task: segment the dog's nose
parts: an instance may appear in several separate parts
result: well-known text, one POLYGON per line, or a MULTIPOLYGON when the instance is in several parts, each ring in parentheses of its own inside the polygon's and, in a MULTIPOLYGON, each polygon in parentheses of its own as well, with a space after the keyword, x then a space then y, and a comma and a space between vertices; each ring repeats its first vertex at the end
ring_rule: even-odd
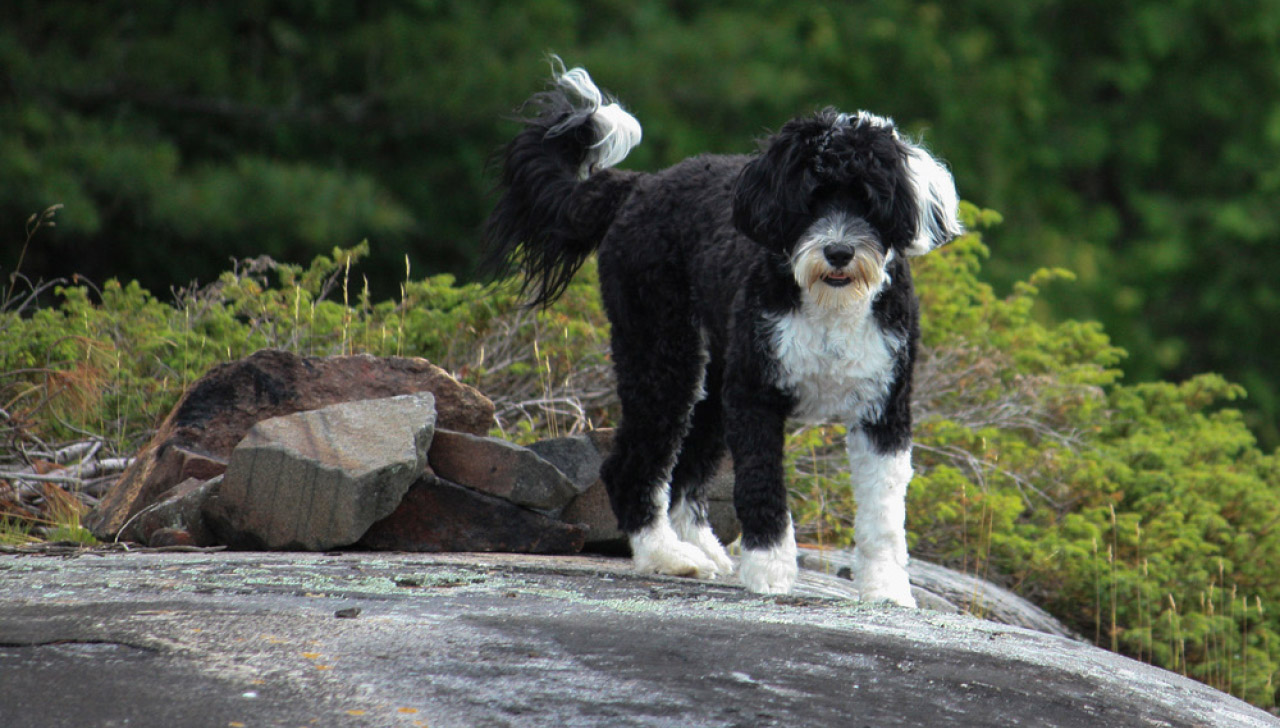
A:
POLYGON ((848 264, 854 255, 854 250, 852 246, 844 244, 829 244, 823 247, 823 253, 825 258, 830 265, 836 268, 841 268, 848 264))

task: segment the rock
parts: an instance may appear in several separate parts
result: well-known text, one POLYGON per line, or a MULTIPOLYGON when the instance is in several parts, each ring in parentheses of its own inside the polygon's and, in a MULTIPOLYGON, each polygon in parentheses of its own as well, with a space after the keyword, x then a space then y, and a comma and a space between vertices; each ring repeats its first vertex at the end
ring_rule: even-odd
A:
POLYGON ((204 546, 189 531, 177 528, 161 528, 151 533, 148 545, 152 547, 193 546, 204 546))
POLYGON ((415 482, 393 514, 373 525, 359 542, 361 546, 377 550, 433 552, 465 551, 565 554, 581 552, 584 541, 583 529, 515 505, 507 500, 483 493, 434 476, 426 476, 415 482))
POLYGON ((158 496, 189 477, 207 479, 221 473, 232 451, 254 424, 266 419, 344 402, 423 392, 435 394, 439 425, 457 431, 484 435, 493 423, 493 405, 488 399, 424 359, 396 357, 379 358, 366 355, 321 358, 300 356, 280 350, 264 350, 238 361, 216 366, 190 387, 134 462, 84 522, 98 539, 113 539, 129 518, 158 500, 158 496))
POLYGON ((507 500, 515 504, 553 515, 558 513, 579 493, 573 483, 559 470, 527 449, 499 439, 442 430, 436 432, 428 457, 431 468, 439 477, 507 500))
MULTIPOLYGON (((1080 640, 1079 635, 1039 607, 1009 591, 990 582, 912 557, 908 569, 914 594, 920 607, 943 612, 965 612, 977 615, 994 622, 1021 627, 1049 634, 1080 640)), ((827 574, 835 574, 850 580, 854 554, 847 550, 822 550, 801 547, 799 559, 802 568, 827 574)))
POLYGON ((589 489, 569 504, 560 516, 563 521, 582 525, 586 533, 585 549, 591 552, 617 554, 626 553, 629 547, 625 534, 619 529, 603 482, 597 478, 589 489))
POLYGON ((187 554, 134 552, 65 560, 0 555, 0 710, 5 728, 72 726, 340 725, 345 726, 732 726, 995 726, 1014 728, 1147 728, 1153 727, 1276 728, 1277 717, 1186 677, 1082 643, 971 617, 802 596, 760 597, 731 584, 635 574, 622 559, 500 554, 187 554), (337 610, 363 608, 361 619, 336 619, 337 610), (421 587, 396 587, 407 576, 421 587))
POLYGON ((255 425, 233 452, 219 490, 207 500, 202 513, 223 544, 238 548, 325 550, 355 544, 373 523, 393 513, 411 484, 422 475, 436 420, 433 397, 429 392, 388 398, 347 403, 265 420, 255 425))
POLYGON ((172 543, 158 543, 157 539, 174 539, 173 533, 158 536, 158 532, 182 532, 190 542, 180 544, 205 547, 214 545, 218 542, 205 523, 202 511, 205 502, 221 483, 223 476, 219 475, 209 480, 189 478, 160 496, 159 500, 139 513, 122 531, 123 538, 136 540, 151 546, 176 545, 172 543))
POLYGON ((579 496, 598 480, 603 458, 591 437, 584 434, 550 439, 533 443, 527 447, 536 455, 551 464, 571 481, 579 496))
MULTIPOLYGON (((532 444, 529 449, 549 461, 573 480, 581 493, 560 514, 565 522, 583 524, 587 529, 586 550, 605 553, 625 553, 629 548, 625 536, 618 528, 604 484, 599 478, 599 468, 611 450, 614 430, 602 429, 587 434, 549 440, 532 444)), ((726 457, 717 472, 707 484, 708 515, 713 530, 724 545, 732 543, 742 531, 733 506, 733 482, 732 461, 726 457)))

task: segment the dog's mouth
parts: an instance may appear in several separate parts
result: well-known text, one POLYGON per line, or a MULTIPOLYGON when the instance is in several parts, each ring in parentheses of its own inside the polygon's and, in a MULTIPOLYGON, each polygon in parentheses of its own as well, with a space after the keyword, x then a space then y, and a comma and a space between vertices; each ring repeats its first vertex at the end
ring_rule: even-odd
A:
POLYGON ((852 279, 846 272, 833 272, 822 277, 823 282, 832 287, 843 287, 852 283, 852 279))

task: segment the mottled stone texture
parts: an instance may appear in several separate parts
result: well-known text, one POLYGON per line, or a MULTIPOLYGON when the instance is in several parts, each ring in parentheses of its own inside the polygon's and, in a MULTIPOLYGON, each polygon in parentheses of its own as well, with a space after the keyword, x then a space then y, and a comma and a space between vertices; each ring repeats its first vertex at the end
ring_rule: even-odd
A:
POLYGON ((133 464, 84 522, 98 538, 113 539, 125 523, 171 488, 190 477, 208 479, 222 472, 233 449, 257 421, 345 402, 429 391, 435 395, 439 426, 458 431, 484 435, 493 423, 493 405, 487 398, 424 359, 399 357, 378 358, 366 355, 317 358, 276 350, 264 350, 237 361, 215 367, 190 387, 133 464))
POLYGON ((222 542, 240 548, 324 550, 353 544, 373 523, 394 512, 410 485, 423 474, 436 420, 433 396, 429 392, 382 399, 353 402, 266 420, 255 425, 234 450, 220 488, 204 503, 204 517, 222 542))

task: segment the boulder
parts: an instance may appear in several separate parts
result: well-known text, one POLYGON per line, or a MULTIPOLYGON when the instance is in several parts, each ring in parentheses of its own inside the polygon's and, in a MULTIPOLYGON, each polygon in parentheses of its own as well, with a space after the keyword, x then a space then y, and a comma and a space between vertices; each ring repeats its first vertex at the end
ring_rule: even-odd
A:
POLYGON ((237 361, 215 367, 190 387, 131 466, 84 522, 99 539, 112 539, 132 516, 158 500, 159 496, 189 477, 207 479, 221 473, 234 448, 254 424, 266 419, 345 402, 430 391, 435 396, 439 425, 457 431, 483 435, 493 423, 493 405, 488 399, 424 359, 359 355, 321 358, 300 356, 280 350, 264 350, 237 361))
POLYGON ((382 399, 350 402, 262 421, 253 426, 233 452, 219 489, 204 503, 203 514, 221 542, 237 548, 325 550, 354 544, 373 523, 393 513, 412 483, 423 474, 436 420, 433 395, 426 392, 382 399))
POLYGON ((502 440, 440 429, 432 442, 428 458, 432 470, 440 477, 549 515, 557 515, 579 493, 578 489, 561 471, 526 448, 502 440))
POLYGON ((173 539, 181 540, 181 544, 205 547, 215 545, 218 541, 206 525, 202 512, 205 501, 220 485, 223 476, 219 475, 206 481, 190 477, 160 496, 158 501, 140 512, 122 531, 122 536, 129 540, 135 540, 151 546, 179 545, 173 539), (186 536, 178 537, 174 532, 181 532, 186 536))
POLYGON ((344 726, 851 726, 1062 728, 1150 728, 1154 727, 1277 728, 1277 717, 1186 677, 1073 640, 958 615, 797 595, 761 597, 731 584, 635 574, 626 561, 596 557, 498 554, 189 554, 134 552, 38 563, 25 556, 0 555, 0 711, 6 728, 81 726, 339 725, 344 726))
POLYGON ((395 551, 440 552, 452 551, 568 554, 580 552, 584 543, 584 529, 516 505, 506 500, 429 475, 415 482, 393 514, 370 527, 361 540, 360 545, 374 550, 395 551))

